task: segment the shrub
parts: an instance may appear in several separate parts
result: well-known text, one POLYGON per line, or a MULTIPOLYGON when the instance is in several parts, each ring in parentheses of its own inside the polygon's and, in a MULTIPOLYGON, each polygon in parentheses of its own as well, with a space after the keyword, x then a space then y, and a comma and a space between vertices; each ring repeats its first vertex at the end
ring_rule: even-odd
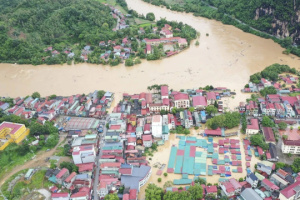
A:
POLYGON ((163 180, 160 178, 158 178, 158 182, 161 182, 163 180))

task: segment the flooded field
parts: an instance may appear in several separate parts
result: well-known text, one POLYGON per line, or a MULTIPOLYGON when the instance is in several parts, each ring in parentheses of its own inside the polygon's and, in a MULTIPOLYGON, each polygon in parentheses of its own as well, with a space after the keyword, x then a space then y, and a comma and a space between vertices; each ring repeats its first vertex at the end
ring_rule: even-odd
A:
MULTIPOLYGON (((167 165, 166 166, 162 173, 167 172, 167 167, 168 165, 171 148, 173 145, 178 146, 179 139, 176 138, 176 134, 171 134, 169 140, 163 145, 158 147, 158 151, 151 156, 151 161, 148 156, 147 159, 149 161, 152 168, 152 174, 147 184, 142 187, 139 194, 139 199, 145 199, 145 190, 148 184, 154 183, 162 188, 167 181, 172 181, 175 179, 181 179, 182 175, 180 174, 168 173, 167 178, 162 175, 156 175, 156 172, 160 169, 153 166, 158 163, 167 165), (158 178, 162 178, 162 182, 157 182, 158 178)), ((245 150, 244 152, 243 140, 245 136, 241 134, 238 136, 228 137, 231 139, 240 139, 240 150, 241 152, 243 173, 233 173, 232 171, 232 176, 228 178, 234 177, 236 179, 243 178, 247 175, 246 171, 245 150)), ((207 182, 214 184, 219 182, 220 175, 215 175, 211 176, 207 175, 205 176, 198 176, 201 177, 206 178, 207 182)), ((197 130, 191 129, 191 133, 189 136, 197 137, 199 139, 207 139, 207 137, 203 137, 198 135, 198 133, 203 133, 204 127, 200 128, 202 129, 197 130)), ((252 149, 252 154, 253 154, 252 158, 250 162, 251 166, 251 170, 254 171, 254 165, 260 160, 254 156, 254 152, 252 149)), ((220 139, 225 139, 222 137, 214 137, 212 141, 217 144, 220 139)), ((208 157, 207 162, 207 166, 212 165, 212 159, 208 157)), ((238 131, 238 127, 227 131, 232 132, 238 131)), ((203 148, 196 148, 196 151, 203 151, 203 148)), ((189 175, 189 179, 194 179, 194 175, 189 175)), ((185 185, 174 185, 174 187, 179 187, 185 185)), ((225 155, 220 155, 220 158, 223 159, 225 155)), ((230 167, 234 169, 237 167, 230 167)), ((230 154, 225 154, 228 155, 230 154)))

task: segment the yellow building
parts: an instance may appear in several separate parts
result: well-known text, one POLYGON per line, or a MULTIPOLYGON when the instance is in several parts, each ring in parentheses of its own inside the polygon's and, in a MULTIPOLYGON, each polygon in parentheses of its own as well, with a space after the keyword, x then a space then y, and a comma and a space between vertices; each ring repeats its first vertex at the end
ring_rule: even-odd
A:
POLYGON ((18 144, 28 135, 30 131, 22 124, 13 123, 9 122, 4 122, 0 124, 0 150, 4 150, 10 143, 14 143, 18 144))

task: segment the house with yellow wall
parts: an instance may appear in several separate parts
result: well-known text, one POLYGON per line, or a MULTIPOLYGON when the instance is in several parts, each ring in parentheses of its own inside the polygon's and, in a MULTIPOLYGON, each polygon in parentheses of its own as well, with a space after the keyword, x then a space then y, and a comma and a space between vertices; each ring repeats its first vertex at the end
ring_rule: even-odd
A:
POLYGON ((14 123, 10 122, 4 122, 0 124, 0 150, 4 150, 10 143, 14 143, 18 144, 25 139, 25 138, 29 133, 30 132, 28 128, 23 124, 14 123))

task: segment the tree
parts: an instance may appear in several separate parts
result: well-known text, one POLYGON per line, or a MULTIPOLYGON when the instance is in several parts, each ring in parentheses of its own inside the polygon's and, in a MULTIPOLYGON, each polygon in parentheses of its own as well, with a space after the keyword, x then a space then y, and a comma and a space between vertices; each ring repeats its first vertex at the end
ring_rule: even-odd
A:
POLYGON ((57 96, 54 94, 53 94, 49 96, 49 100, 55 99, 57 96))
POLYGON ((119 198, 117 194, 109 194, 105 196, 104 199, 105 200, 119 200, 119 198))
POLYGON ((33 99, 38 98, 40 98, 40 93, 36 92, 35 91, 32 95, 32 97, 33 99))
POLYGON ((206 180, 199 177, 193 182, 198 183, 201 185, 206 185, 206 180))
POLYGON ((50 168, 53 169, 57 168, 56 161, 55 160, 51 160, 50 163, 50 168))
POLYGON ((100 99, 104 96, 105 92, 104 90, 99 90, 97 93, 97 97, 100 99))
POLYGON ((194 112, 195 110, 195 108, 194 107, 190 107, 189 110, 190 112, 194 112))
POLYGON ((218 109, 218 102, 216 100, 214 103, 214 107, 218 109))
POLYGON ((276 165, 276 169, 275 167, 276 170, 284 168, 286 165, 286 164, 281 162, 277 162, 276 165))
POLYGON ((29 150, 29 145, 27 143, 23 143, 25 144, 20 145, 18 149, 18 151, 19 155, 23 156, 27 154, 28 153, 30 149, 29 150))
POLYGON ((163 175, 166 177, 169 175, 165 172, 163 175))
POLYGON ((195 184, 194 186, 190 186, 188 190, 188 191, 191 195, 191 199, 195 200, 202 199, 203 197, 203 189, 201 185, 199 184, 195 184))
POLYGON ((281 130, 285 130, 287 128, 287 124, 284 122, 280 122, 278 125, 279 129, 281 130))
POLYGON ((64 147, 64 154, 65 156, 69 156, 70 154, 70 150, 71 148, 69 144, 65 144, 64 147))
POLYGON ((239 178, 239 182, 243 182, 245 180, 243 178, 239 178))
POLYGON ((200 44, 198 40, 197 40, 195 44, 197 46, 201 45, 200 44))
POLYGON ((78 173, 78 169, 79 169, 75 164, 70 162, 65 162, 65 161, 61 163, 60 164, 60 168, 64 168, 68 169, 70 173, 73 172, 74 172, 78 173))
POLYGON ((165 189, 168 187, 172 187, 173 185, 173 181, 169 181, 165 182, 165 184, 163 186, 164 190, 165 189))
POLYGON ((163 195, 163 189, 159 187, 152 183, 150 183, 147 187, 145 191, 145 196, 146 200, 161 200, 163 195))
POLYGON ((277 90, 272 86, 268 87, 263 88, 265 89, 260 90, 260 94, 265 97, 266 95, 271 94, 277 94, 277 90))
POLYGON ((206 111, 209 115, 214 114, 216 114, 218 110, 217 109, 217 108, 212 105, 208 105, 210 106, 207 106, 205 110, 206 110, 206 111))
POLYGON ((252 145, 255 146, 260 146, 262 149, 267 150, 269 149, 269 145, 265 142, 262 135, 260 134, 254 134, 256 135, 251 135, 250 140, 252 145))
POLYGON ((263 126, 266 127, 274 127, 275 125, 274 121, 267 116, 263 116, 262 123, 263 126))
POLYGON ((154 21, 155 20, 155 16, 154 13, 150 12, 152 13, 147 13, 146 15, 146 19, 150 21, 154 21))
POLYGON ((134 63, 133 59, 129 58, 127 60, 126 58, 125 65, 126 66, 133 66, 134 64, 134 63))

